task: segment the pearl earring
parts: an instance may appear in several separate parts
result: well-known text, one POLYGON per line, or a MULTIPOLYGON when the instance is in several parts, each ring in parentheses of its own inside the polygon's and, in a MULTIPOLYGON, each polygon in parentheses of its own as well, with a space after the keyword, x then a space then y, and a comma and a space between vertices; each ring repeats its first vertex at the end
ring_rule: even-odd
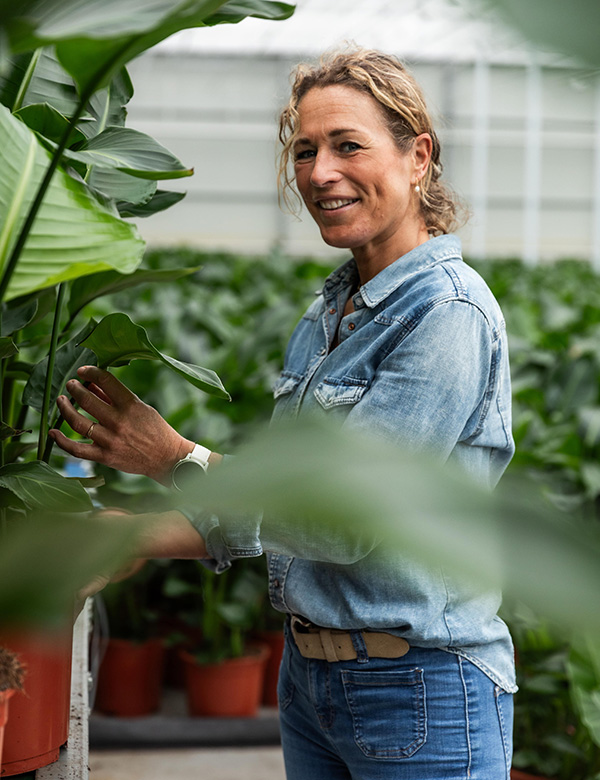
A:
POLYGON ((416 184, 415 183, 415 188, 414 188, 416 193, 419 194, 421 190, 420 186, 419 185, 418 180, 416 184))

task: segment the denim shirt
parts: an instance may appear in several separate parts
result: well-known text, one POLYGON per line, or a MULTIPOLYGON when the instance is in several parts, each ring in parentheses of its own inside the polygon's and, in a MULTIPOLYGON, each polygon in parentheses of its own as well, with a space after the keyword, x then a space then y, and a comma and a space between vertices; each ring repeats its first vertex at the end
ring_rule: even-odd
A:
MULTIPOLYGON (((413 449, 433 451, 441 459, 454 462, 478 481, 493 488, 513 455, 514 445, 511 433, 510 381, 505 326, 500 308, 482 278, 462 261, 460 239, 450 234, 429 239, 382 271, 353 293, 354 312, 343 317, 346 300, 359 281, 353 258, 329 276, 320 294, 306 312, 290 338, 283 371, 274 388, 275 402, 274 419, 323 415, 413 449)), ((278 535, 277 524, 249 518, 218 518, 205 516, 192 521, 203 536, 217 568, 228 566, 231 559, 268 553, 270 596, 275 609, 304 616, 318 625, 334 628, 382 630, 405 637, 411 645, 444 649, 469 659, 506 691, 516 691, 512 643, 506 626, 497 615, 501 594, 471 589, 443 569, 426 568, 385 543, 336 549, 336 540, 317 537, 278 535)))

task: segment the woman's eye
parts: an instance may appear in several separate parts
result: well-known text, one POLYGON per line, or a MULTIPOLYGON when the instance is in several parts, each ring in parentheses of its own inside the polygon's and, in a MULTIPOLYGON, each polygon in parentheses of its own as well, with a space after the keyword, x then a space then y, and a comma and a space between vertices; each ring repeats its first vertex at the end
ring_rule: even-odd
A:
POLYGON ((306 149, 298 152, 295 155, 295 161, 297 161, 309 159, 315 155, 315 151, 310 149, 306 149))
POLYGON ((354 142, 348 142, 343 142, 340 146, 340 151, 347 153, 354 152, 360 149, 360 145, 354 142))

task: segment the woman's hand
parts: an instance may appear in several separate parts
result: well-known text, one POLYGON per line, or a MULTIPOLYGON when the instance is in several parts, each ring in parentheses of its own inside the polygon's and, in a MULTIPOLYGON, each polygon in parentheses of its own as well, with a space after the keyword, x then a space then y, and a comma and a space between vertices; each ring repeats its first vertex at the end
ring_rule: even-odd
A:
POLYGON ((56 401, 63 417, 73 430, 85 437, 91 439, 91 443, 73 441, 55 428, 49 434, 60 448, 77 457, 94 461, 125 472, 146 475, 164 484, 169 484, 172 466, 194 449, 194 444, 177 433, 160 415, 156 410, 142 401, 110 373, 93 366, 84 366, 77 370, 81 381, 89 383, 87 388, 78 380, 70 380, 65 387, 80 407, 94 418, 96 423, 77 411, 66 396, 60 396, 56 401))

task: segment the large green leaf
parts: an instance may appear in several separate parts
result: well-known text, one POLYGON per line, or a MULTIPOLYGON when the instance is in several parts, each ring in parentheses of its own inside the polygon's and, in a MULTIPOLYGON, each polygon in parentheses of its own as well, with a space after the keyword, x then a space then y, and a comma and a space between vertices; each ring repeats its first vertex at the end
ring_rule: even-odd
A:
MULTIPOLYGON (((55 143, 59 143, 67 129, 69 125, 69 121, 67 117, 62 114, 46 102, 44 103, 30 104, 13 113, 14 115, 23 121, 29 128, 55 143)), ((70 139, 70 143, 79 143, 85 140, 85 136, 77 128, 73 128, 70 139)))
POLYGON ((86 108, 91 120, 82 123, 80 129, 87 138, 96 136, 110 126, 124 127, 127 113, 126 107, 133 95, 133 85, 126 69, 122 67, 121 72, 117 72, 109 85, 93 94, 86 108))
POLYGON ((68 160, 75 160, 85 164, 113 168, 133 176, 145 179, 172 179, 193 175, 193 169, 188 169, 170 152, 158 142, 146 134, 131 128, 109 127, 98 135, 92 138, 77 151, 66 151, 64 155, 68 160))
MULTIPOLYGON (((87 179, 87 184, 97 193, 103 197, 131 204, 132 209, 139 205, 140 209, 152 200, 157 190, 157 181, 149 179, 142 179, 122 172, 115 168, 104 168, 94 165, 87 179)), ((120 210, 120 216, 126 216, 120 210)))
POLYGON ((27 51, 46 43, 57 42, 58 59, 76 80, 81 92, 107 85, 113 74, 129 61, 157 43, 182 29, 201 26, 223 22, 236 22, 247 16, 256 15, 266 19, 282 19, 290 16, 294 9, 287 4, 254 0, 233 4, 231 13, 224 12, 223 18, 216 18, 215 14, 227 4, 225 0, 105 0, 28 0, 18 9, 9 6, 0 16, 12 49, 16 53, 27 51))
POLYGON ((129 275, 125 275, 110 271, 82 278, 73 282, 68 305, 69 312, 72 317, 76 314, 85 306, 97 298, 109 294, 113 294, 135 286, 151 283, 164 283, 176 280, 192 274, 198 271, 201 267, 156 270, 139 269, 129 275))
POLYGON ((88 495, 77 480, 68 479, 59 475, 45 463, 38 461, 28 463, 10 464, 0 467, 0 486, 12 493, 30 509, 44 509, 48 511, 65 512, 84 512, 92 509, 92 504, 88 495))
POLYGON ((500 11, 506 20, 531 40, 554 51, 566 54, 595 67, 600 66, 600 51, 598 45, 598 31, 600 27, 600 4, 595 0, 571 0, 567 3, 559 0, 526 0, 482 0, 487 4, 500 11))
MULTIPOLYGON (((94 353, 84 347, 80 346, 80 342, 88 336, 97 324, 95 320, 91 320, 84 328, 56 351, 52 380, 51 403, 52 408, 66 381, 75 375, 78 367, 96 362, 94 353)), ((43 401, 46 377, 48 366, 48 357, 46 357, 35 366, 23 391, 23 403, 41 412, 43 407, 43 401)))
MULTIPOLYGON (((57 169, 8 288, 7 300, 68 280, 100 271, 116 269, 126 273, 134 270, 141 262, 144 245, 135 228, 121 220, 94 198, 84 185, 57 169)), ((6 108, 0 106, 0 166, 3 172, 0 178, 0 270, 4 268, 35 194, 49 164, 49 154, 37 141, 35 135, 21 122, 14 118, 6 108)))
POLYGON ((159 212, 167 209, 179 202, 185 197, 186 193, 184 192, 157 190, 147 202, 134 202, 132 199, 128 202, 121 200, 117 203, 117 207, 121 216, 124 217, 145 218, 159 212))
POLYGON ((99 366, 103 368, 127 365, 134 359, 160 360, 189 382, 203 391, 221 398, 229 399, 230 397, 216 374, 211 370, 198 366, 181 362, 162 353, 151 343, 144 328, 133 323, 128 316, 119 312, 105 317, 81 344, 96 353, 99 366))
POLYGON ((225 23, 237 23, 249 16, 257 18, 266 19, 283 20, 288 18, 294 13, 294 6, 281 2, 268 2, 264 0, 231 0, 223 6, 216 13, 205 19, 205 24, 209 25, 213 25, 225 23))

